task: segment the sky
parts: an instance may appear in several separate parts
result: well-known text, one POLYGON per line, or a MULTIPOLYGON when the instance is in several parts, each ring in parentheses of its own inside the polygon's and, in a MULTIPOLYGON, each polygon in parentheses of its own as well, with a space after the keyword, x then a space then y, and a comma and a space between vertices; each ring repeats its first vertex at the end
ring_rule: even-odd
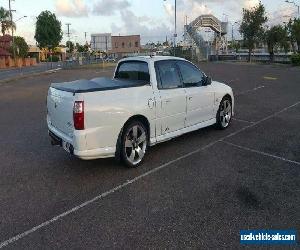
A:
MULTIPOLYGON (((129 35, 140 34, 142 38, 142 43, 162 41, 166 39, 166 35, 170 39, 174 31, 174 0, 77 0, 12 0, 12 9, 16 10, 13 17, 15 21, 24 15, 28 16, 16 22, 17 28, 16 35, 23 36, 30 45, 36 44, 34 38, 36 17, 44 10, 48 10, 55 13, 62 24, 62 29, 64 33, 63 44, 67 39, 66 34, 67 28, 66 23, 71 23, 71 40, 74 42, 85 43, 85 32, 87 32, 87 41, 89 42, 91 33, 104 33, 108 32, 114 35, 129 35)), ((258 4, 259 0, 177 0, 178 30, 178 36, 180 41, 183 34, 183 28, 185 16, 187 16, 189 23, 201 14, 212 14, 223 21, 227 20, 231 23, 241 20, 243 8, 250 8, 258 4)), ((271 26, 288 20, 290 16, 295 17, 297 9, 293 4, 286 3, 285 0, 262 0, 261 2, 265 5, 268 18, 269 18, 268 25, 271 26)), ((0 0, 0 5, 8 10, 8 4, 9 0, 0 0)), ((235 37, 238 33, 238 27, 234 24, 234 31, 235 37)))

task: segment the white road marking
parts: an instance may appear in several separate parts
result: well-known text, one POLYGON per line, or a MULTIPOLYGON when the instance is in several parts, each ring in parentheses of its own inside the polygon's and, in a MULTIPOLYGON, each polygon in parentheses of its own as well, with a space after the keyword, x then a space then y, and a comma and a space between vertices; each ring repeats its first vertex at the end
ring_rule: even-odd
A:
POLYGON ((253 92, 263 88, 265 88, 265 86, 263 85, 256 87, 252 89, 237 93, 236 92, 236 96, 238 96, 246 94, 250 92, 253 92))
POLYGON ((177 162, 202 151, 214 145, 219 142, 223 142, 224 140, 244 131, 249 128, 251 128, 286 111, 300 104, 300 101, 296 103, 266 117, 257 122, 251 124, 239 130, 210 143, 203 147, 182 156, 170 161, 151 170, 145 173, 123 183, 110 190, 103 193, 67 211, 56 216, 51 219, 44 222, 28 230, 0 243, 0 249, 9 245, 35 232, 40 229, 45 227, 57 221, 62 218, 71 214, 95 202, 102 199, 107 196, 119 190, 124 188, 129 185, 136 182, 141 179, 156 172, 177 162))
POLYGON ((250 152, 259 154, 270 157, 280 160, 290 163, 292 163, 300 166, 300 162, 295 161, 287 159, 287 158, 282 157, 271 154, 261 151, 253 149, 239 145, 225 141, 221 141, 224 143, 240 149, 242 149, 250 152))
POLYGON ((232 120, 233 120, 246 123, 251 123, 251 124, 256 122, 244 120, 242 119, 238 119, 233 117, 232 120))
POLYGON ((277 78, 275 77, 267 76, 262 77, 267 80, 277 80, 277 78))
POLYGON ((102 73, 107 73, 112 71, 109 70, 104 70, 100 71, 96 71, 95 73, 97 74, 102 73))
POLYGON ((54 69, 45 71, 47 73, 54 73, 62 69, 63 68, 58 68, 54 69))

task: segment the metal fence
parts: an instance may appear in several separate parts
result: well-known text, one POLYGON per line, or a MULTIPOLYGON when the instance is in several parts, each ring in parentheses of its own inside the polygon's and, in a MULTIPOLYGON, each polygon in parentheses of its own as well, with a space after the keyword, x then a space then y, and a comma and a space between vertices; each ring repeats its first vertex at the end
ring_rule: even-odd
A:
MULTIPOLYGON (((248 61, 248 53, 235 53, 237 54, 221 55, 213 55, 209 56, 209 60, 212 61, 248 61)), ((270 55, 266 53, 255 53, 251 55, 251 61, 256 62, 270 62, 270 55)), ((279 63, 287 64, 291 63, 291 59, 289 54, 275 54, 274 57, 274 61, 272 62, 279 63)))

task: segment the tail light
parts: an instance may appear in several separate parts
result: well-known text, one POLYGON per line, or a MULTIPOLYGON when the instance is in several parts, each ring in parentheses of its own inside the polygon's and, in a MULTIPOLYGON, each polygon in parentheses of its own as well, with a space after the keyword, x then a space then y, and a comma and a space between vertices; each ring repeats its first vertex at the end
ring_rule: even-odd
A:
POLYGON ((82 101, 75 101, 73 110, 73 114, 74 128, 77 130, 84 130, 84 102, 82 101))

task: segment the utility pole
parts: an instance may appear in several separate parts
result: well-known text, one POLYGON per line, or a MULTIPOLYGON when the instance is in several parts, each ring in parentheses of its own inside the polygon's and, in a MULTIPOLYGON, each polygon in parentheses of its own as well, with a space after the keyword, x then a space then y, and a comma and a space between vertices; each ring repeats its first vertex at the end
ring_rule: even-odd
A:
POLYGON ((85 40, 87 43, 87 32, 84 32, 85 36, 85 40))
MULTIPOLYGON (((12 40, 13 52, 14 62, 16 62, 16 57, 15 59, 16 55, 15 51, 14 38, 14 29, 15 28, 11 27, 12 36, 12 40)), ((12 25, 13 21, 13 17, 12 12, 16 11, 14 10, 12 10, 11 7, 11 1, 12 1, 14 0, 9 0, 9 6, 10 20, 12 25)))
POLYGON ((71 35, 70 30, 70 25, 72 24, 68 23, 66 24, 67 26, 67 33, 69 44, 69 53, 71 53, 70 48, 70 33, 71 35))

